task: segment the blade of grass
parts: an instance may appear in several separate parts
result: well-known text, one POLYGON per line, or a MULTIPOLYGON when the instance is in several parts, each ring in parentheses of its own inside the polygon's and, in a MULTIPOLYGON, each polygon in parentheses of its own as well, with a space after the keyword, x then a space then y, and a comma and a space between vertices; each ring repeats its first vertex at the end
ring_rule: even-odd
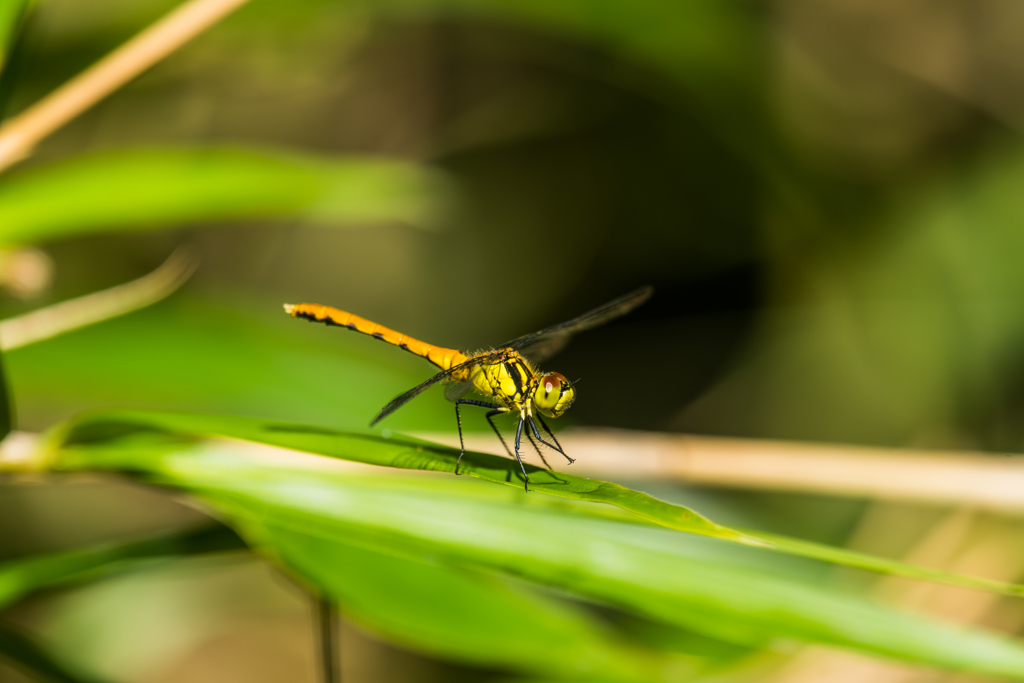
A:
MULTIPOLYGON (((337 541, 331 541, 283 529, 270 529, 251 519, 242 526, 247 536, 261 544, 273 558, 314 584, 310 592, 329 596, 361 623, 395 641, 439 657, 478 665, 505 666, 518 670, 556 673, 573 679, 582 671, 602 676, 602 680, 632 682, 663 680, 660 671, 692 666, 684 658, 634 646, 600 625, 581 609, 500 579, 467 569, 456 569, 423 559, 412 560, 337 541)), ((80 584, 148 567, 152 562, 201 553, 230 551, 247 547, 230 529, 219 526, 127 543, 110 544, 30 557, 0 565, 0 609, 40 590, 80 584)))
MULTIPOLYGON (((511 488, 482 486, 466 479, 357 474, 330 461, 300 456, 319 465, 272 465, 217 446, 209 447, 174 434, 114 432, 108 423, 105 434, 95 430, 61 454, 70 465, 132 472, 150 481, 192 492, 211 505, 225 518, 244 529, 253 524, 333 542, 350 544, 415 560, 425 558, 458 567, 496 570, 581 595, 728 642, 766 645, 780 637, 840 646, 935 666, 1024 679, 1024 648, 1009 639, 929 621, 809 583, 805 577, 785 576, 708 557, 706 541, 653 526, 624 523, 589 514, 589 504, 569 500, 554 506, 543 497, 511 488)), ((273 550, 286 555, 291 551, 284 543, 273 550)), ((320 571, 332 571, 334 564, 326 561, 320 571)))
MULTIPOLYGON (((60 448, 125 434, 142 432, 171 433, 189 437, 226 436, 354 461, 397 468, 454 472, 458 450, 403 437, 390 439, 364 433, 344 432, 328 428, 280 423, 250 418, 182 414, 151 411, 113 410, 88 413, 54 430, 45 449, 50 449, 51 467, 82 467, 61 453, 60 448)), ((614 505, 653 523, 673 529, 819 560, 911 578, 932 580, 965 587, 1017 595, 1024 594, 1023 586, 936 570, 781 536, 733 529, 719 525, 690 509, 659 500, 651 496, 613 483, 579 477, 559 472, 529 467, 532 492, 578 500, 614 505)), ((480 479, 518 488, 522 485, 513 460, 483 454, 466 453, 460 471, 480 479)), ((84 466, 96 467, 102 464, 94 460, 84 466)))

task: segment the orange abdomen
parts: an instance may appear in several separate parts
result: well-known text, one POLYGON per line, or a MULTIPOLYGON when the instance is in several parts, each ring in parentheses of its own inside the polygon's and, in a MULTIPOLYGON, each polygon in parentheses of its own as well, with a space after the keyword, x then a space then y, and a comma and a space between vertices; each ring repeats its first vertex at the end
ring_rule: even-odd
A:
POLYGON ((454 366, 469 359, 458 350, 429 345, 419 340, 407 336, 351 313, 327 306, 309 303, 303 303, 297 305, 285 304, 285 310, 294 317, 346 328, 363 333, 396 346, 428 360, 443 370, 447 370, 454 366))

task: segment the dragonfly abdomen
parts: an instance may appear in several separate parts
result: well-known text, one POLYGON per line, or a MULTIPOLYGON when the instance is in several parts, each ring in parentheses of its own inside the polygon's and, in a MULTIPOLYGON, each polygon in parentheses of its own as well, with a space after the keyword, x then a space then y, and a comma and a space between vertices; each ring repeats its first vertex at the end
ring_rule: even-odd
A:
POLYGON ((296 304, 284 304, 285 311, 294 317, 342 327, 368 335, 424 358, 444 370, 448 369, 469 359, 459 351, 443 347, 433 346, 351 313, 327 306, 309 303, 296 304))

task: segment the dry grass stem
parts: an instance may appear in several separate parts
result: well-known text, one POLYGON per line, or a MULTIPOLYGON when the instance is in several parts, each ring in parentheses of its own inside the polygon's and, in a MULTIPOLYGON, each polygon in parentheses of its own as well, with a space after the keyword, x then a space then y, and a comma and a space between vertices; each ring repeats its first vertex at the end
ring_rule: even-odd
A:
MULTIPOLYGON (((1024 512, 1024 457, 989 454, 876 448, 823 444, 696 436, 603 429, 587 429, 558 435, 563 447, 578 461, 571 468, 555 467, 577 474, 617 479, 667 479, 713 486, 776 490, 909 501, 921 503, 968 505, 984 510, 1018 514, 1024 512)), ((492 433, 467 435, 466 446, 472 450, 504 454, 492 433)), ((439 433, 419 436, 458 447, 457 436, 439 433)))
POLYGON ((130 282, 18 316, 0 321, 0 350, 8 351, 131 312, 155 303, 177 290, 193 273, 197 264, 195 258, 188 249, 179 248, 159 267, 149 274, 130 282))
POLYGON ((215 24, 249 0, 189 0, 137 35, 83 72, 4 124, 0 131, 0 172, 28 155, 40 141, 92 106, 148 69, 190 40, 215 24))

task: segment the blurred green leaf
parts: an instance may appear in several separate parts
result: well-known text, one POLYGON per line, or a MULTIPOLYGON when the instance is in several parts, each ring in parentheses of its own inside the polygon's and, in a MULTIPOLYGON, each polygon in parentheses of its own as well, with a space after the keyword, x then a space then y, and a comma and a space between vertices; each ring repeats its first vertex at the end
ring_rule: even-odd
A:
MULTIPOLYGON (((135 569, 159 559, 185 555, 241 549, 247 547, 230 528, 217 526, 125 543, 114 543, 29 557, 0 564, 0 610, 35 591, 95 580, 135 569)), ((26 637, 16 631, 0 628, 0 655, 43 680, 64 683, 89 683, 99 680, 67 668, 26 637)))
POLYGON ((6 366, 2 354, 0 354, 0 439, 7 436, 13 428, 13 407, 7 377, 6 366))
POLYGON ((461 661, 570 678, 615 681, 666 681, 665 671, 683 671, 691 668, 682 657, 655 655, 624 646, 608 628, 602 628, 582 610, 494 576, 466 568, 455 568, 424 558, 415 559, 279 527, 263 526, 248 518, 245 528, 249 537, 257 539, 283 563, 313 582, 342 605, 345 613, 393 640, 428 653, 461 661))
MULTIPOLYGON (((54 429, 49 438, 54 468, 131 468, 133 455, 115 451, 109 461, 88 450, 84 459, 77 458, 75 446, 122 437, 167 434, 186 439, 225 436, 380 466, 422 470, 455 472, 458 450, 409 438, 386 438, 367 433, 344 432, 324 427, 287 424, 251 418, 179 414, 146 411, 110 410, 88 413, 54 429)), ((1006 583, 935 570, 789 538, 723 527, 684 507, 667 503, 644 493, 611 483, 529 466, 531 491, 574 500, 614 505, 652 523, 673 529, 742 544, 906 577, 942 581, 953 585, 1020 595, 1024 588, 1006 583)), ((469 452, 462 458, 461 472, 489 482, 520 488, 522 482, 517 463, 513 459, 469 452)))
MULTIPOLYGON (((602 676, 602 680, 631 681, 659 680, 658 671, 670 663, 677 668, 686 666, 682 658, 656 655, 619 643, 609 629, 601 628, 582 611, 497 578, 466 569, 453 569, 425 560, 411 560, 347 544, 282 530, 270 530, 250 521, 245 530, 276 550, 277 557, 344 605, 346 613, 396 641, 441 656, 465 661, 578 676, 581 672, 602 676)), ((223 552, 247 547, 229 528, 219 526, 129 543, 103 545, 27 558, 0 565, 0 609, 37 590, 91 581, 144 567, 154 560, 208 552, 223 552)))
POLYGON ((36 590, 92 580, 126 571, 154 558, 239 549, 246 547, 230 529, 218 526, 177 534, 157 537, 134 542, 110 544, 35 556, 0 564, 0 610, 36 590))
POLYGON ((260 217, 295 217, 323 224, 396 221, 428 226, 436 217, 444 192, 439 173, 408 162, 369 157, 329 158, 276 150, 235 147, 184 149, 140 149, 101 153, 13 174, 0 181, 0 245, 31 243, 97 231, 136 231, 194 222, 260 217))
MULTIPOLYGON (((550 672, 573 678, 581 673, 602 674, 601 680, 628 681, 660 680, 658 672, 666 666, 686 667, 683 657, 660 655, 623 644, 610 629, 602 628, 583 611, 494 577, 467 569, 454 569, 426 560, 412 560, 284 530, 269 530, 251 521, 244 526, 247 533, 273 548, 277 558, 311 580, 345 606, 345 612, 394 640, 431 653, 463 661, 550 672)), ((0 609, 37 590, 91 581, 142 568, 154 561, 201 553, 236 550, 247 547, 229 528, 219 526, 128 543, 104 545, 22 559, 0 565, 0 609)))
MULTIPOLYGON (((174 434, 133 433, 130 420, 86 423, 58 456, 67 467, 125 470, 198 495, 244 530, 253 523, 272 532, 261 539, 286 558, 292 550, 287 545, 275 546, 274 532, 282 531, 443 564, 501 571, 582 595, 729 642, 748 644, 788 638, 847 647, 941 667, 1024 679, 1024 649, 1010 639, 937 623, 793 579, 702 557, 689 545, 696 539, 651 526, 625 523, 591 515, 584 504, 572 501, 553 505, 543 497, 506 487, 488 487, 450 478, 357 474, 330 460, 313 458, 269 460, 217 446, 204 447, 174 434)), ((385 452, 411 463, 423 457, 416 445, 373 444, 373 438, 363 437, 363 450, 385 452)), ((334 571, 329 556, 318 571, 334 571)), ((318 562, 314 553, 308 553, 303 561, 318 562)))
POLYGON ((0 627, 0 655, 38 680, 47 681, 54 683, 100 683, 99 679, 70 669, 50 656, 46 651, 26 636, 12 629, 0 627))
POLYGON ((2 73, 12 46, 16 38, 22 19, 34 0, 0 0, 0 73, 2 73))
MULTIPOLYGON (((83 410, 111 405, 220 413, 237 413, 357 429, 365 427, 387 401, 430 375, 420 359, 402 353, 396 357, 394 349, 331 330, 296 332, 297 321, 285 315, 278 300, 263 301, 265 310, 254 313, 245 303, 203 301, 185 294, 132 314, 7 353, 12 393, 18 397, 19 418, 25 429, 40 429, 83 410), (344 390, 344 386, 363 387, 358 391, 344 390)), ((450 405, 438 397, 427 397, 404 408, 391 426, 421 430, 455 422, 450 405)))

